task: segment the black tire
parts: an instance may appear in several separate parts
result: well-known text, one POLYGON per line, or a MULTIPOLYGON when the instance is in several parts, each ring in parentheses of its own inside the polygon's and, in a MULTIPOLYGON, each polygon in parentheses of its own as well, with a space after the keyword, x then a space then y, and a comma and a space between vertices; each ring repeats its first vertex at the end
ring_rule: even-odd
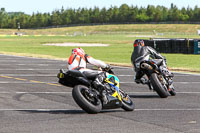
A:
POLYGON ((168 90, 165 89, 158 78, 156 73, 152 73, 150 77, 150 81, 153 87, 153 88, 161 98, 166 98, 170 95, 169 94, 168 90))
POLYGON ((78 85, 74 87, 72 91, 72 94, 73 98, 78 105, 85 111, 90 114, 94 114, 99 113, 102 109, 102 104, 100 100, 100 99, 93 97, 89 97, 88 93, 89 89, 88 87, 82 85, 78 85))
POLYGON ((126 111, 133 111, 135 107, 135 106, 133 102, 129 96, 122 91, 120 89, 120 91, 122 95, 121 94, 122 102, 122 107, 120 107, 126 111))

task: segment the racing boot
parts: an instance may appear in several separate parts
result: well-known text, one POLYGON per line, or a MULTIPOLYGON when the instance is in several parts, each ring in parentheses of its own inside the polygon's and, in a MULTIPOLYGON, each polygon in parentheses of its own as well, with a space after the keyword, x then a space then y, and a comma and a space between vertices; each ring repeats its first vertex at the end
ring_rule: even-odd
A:
POLYGON ((105 86, 104 88, 103 82, 106 78, 106 76, 105 72, 103 72, 98 75, 97 76, 93 82, 93 84, 94 88, 95 88, 101 92, 101 90, 104 90, 105 86))
POLYGON ((135 81, 138 85, 140 83, 143 84, 148 84, 149 82, 150 81, 145 78, 143 77, 139 79, 135 79, 135 81))
POLYGON ((143 78, 140 79, 142 84, 148 84, 149 83, 149 79, 148 81, 147 79, 143 77, 143 78))
POLYGON ((106 90, 102 90, 101 95, 102 93, 102 100, 104 104, 107 104, 109 100, 108 99, 106 95, 106 90))
POLYGON ((105 104, 109 101, 108 100, 106 94, 106 90, 104 89, 106 89, 104 85, 103 86, 103 82, 106 78, 106 74, 107 73, 103 72, 101 73, 97 76, 93 82, 93 84, 94 88, 95 88, 99 91, 102 96, 102 99, 105 104))
POLYGON ((135 79, 135 81, 137 84, 141 83, 141 80, 139 79, 135 79))

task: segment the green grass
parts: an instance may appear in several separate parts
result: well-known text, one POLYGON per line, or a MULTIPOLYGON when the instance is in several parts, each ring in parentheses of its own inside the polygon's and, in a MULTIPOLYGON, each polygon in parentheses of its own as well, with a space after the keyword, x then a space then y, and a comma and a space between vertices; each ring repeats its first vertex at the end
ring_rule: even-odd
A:
MULTIPOLYGON (((109 47, 82 47, 87 53, 95 58, 111 63, 118 63, 127 65, 131 65, 130 61, 130 57, 133 50, 132 44, 134 40, 139 38, 144 39, 149 39, 149 36, 158 37, 171 37, 169 36, 180 38, 199 38, 199 36, 195 35, 197 29, 200 29, 200 25, 106 25, 102 26, 88 26, 76 27, 60 28, 37 30, 20 30, 30 35, 34 34, 37 35, 41 34, 46 35, 52 34, 57 35, 64 35, 66 36, 4 36, 0 36, 0 53, 16 54, 20 55, 40 57, 56 58, 60 58, 65 59, 69 57, 71 52, 72 47, 65 47, 47 46, 41 45, 47 43, 62 43, 67 42, 90 43, 97 43, 110 44, 109 47), (163 36, 156 35, 151 31, 154 29, 158 32, 166 33, 163 36), (81 35, 73 36, 73 32, 81 32, 87 35, 81 35), (69 33, 68 35, 64 34, 69 33)), ((168 67, 178 69, 185 69, 193 71, 200 71, 200 55, 173 54, 163 54, 168 59, 168 67)), ((17 30, 4 30, 0 29, 0 34, 6 34, 12 33, 17 30)))
MULTIPOLYGON (((152 34, 155 29, 156 32, 163 33, 170 33, 193 34, 197 34, 197 30, 200 29, 200 25, 196 24, 119 24, 117 25, 107 25, 87 26, 81 26, 73 27, 59 28, 39 29, 34 29, 36 30, 30 29, 22 29, 21 32, 23 32, 29 35, 34 35, 38 34, 47 35, 65 35, 70 34, 76 32, 82 32, 87 34, 92 33, 97 33, 102 32, 106 33, 110 32, 119 33, 117 32, 123 33, 123 32, 127 33, 131 33, 135 32, 152 34)), ((0 35, 11 34, 13 34, 18 31, 14 29, 0 29, 0 35)))
POLYGON ((192 71, 200 71, 200 55, 183 54, 182 54, 161 54, 165 56, 166 56, 168 63, 168 65, 170 68, 187 70, 192 71))
POLYGON ((116 35, 101 35, 99 36, 95 35, 91 35, 89 36, 65 37, 56 36, 50 37, 46 36, 36 37, 0 37, 0 51, 3 52, 25 53, 44 55, 49 55, 53 56, 57 58, 66 58, 70 56, 71 49, 75 47, 66 47, 46 46, 45 46, 41 44, 50 43, 58 43, 69 42, 90 43, 99 43, 110 44, 110 46, 108 47, 82 47, 88 54, 96 58, 103 59, 104 61, 113 62, 119 62, 126 63, 128 62, 123 59, 124 57, 125 56, 130 58, 130 56, 132 49, 132 40, 127 41, 123 36, 116 35), (118 55, 118 57, 115 57, 115 55, 118 55), (118 58, 119 61, 117 61, 117 58, 118 58))

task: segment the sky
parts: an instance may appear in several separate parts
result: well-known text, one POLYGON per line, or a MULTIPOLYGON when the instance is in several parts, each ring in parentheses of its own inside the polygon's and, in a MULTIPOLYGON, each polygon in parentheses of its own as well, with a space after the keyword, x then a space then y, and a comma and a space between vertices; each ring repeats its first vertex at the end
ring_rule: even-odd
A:
POLYGON ((7 12, 19 12, 17 11, 23 12, 30 15, 34 12, 35 13, 39 12, 42 13, 51 13, 52 11, 61 9, 63 6, 65 10, 66 9, 70 8, 77 9, 80 7, 88 8, 92 8, 96 6, 100 8, 106 7, 107 8, 111 7, 112 6, 116 6, 118 7, 123 4, 126 4, 130 6, 132 5, 135 6, 137 5, 139 7, 144 6, 142 7, 147 7, 147 5, 155 5, 155 6, 159 5, 164 6, 170 8, 171 2, 179 8, 185 7, 187 8, 188 6, 192 8, 194 8, 196 4, 199 8, 200 6, 200 0, 0 0, 0 8, 5 8, 7 12))

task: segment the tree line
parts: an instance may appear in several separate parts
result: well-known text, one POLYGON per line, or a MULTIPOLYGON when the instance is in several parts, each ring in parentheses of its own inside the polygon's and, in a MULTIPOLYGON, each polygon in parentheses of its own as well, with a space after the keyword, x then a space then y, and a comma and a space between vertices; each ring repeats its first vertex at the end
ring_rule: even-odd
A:
POLYGON ((137 23, 144 22, 175 22, 173 21, 180 22, 178 21, 185 22, 196 22, 200 21, 200 9, 197 5, 193 8, 187 7, 188 8, 182 7, 180 10, 176 5, 172 4, 170 8, 162 6, 158 6, 148 5, 147 7, 129 6, 127 4, 123 4, 119 7, 115 6, 111 6, 110 8, 101 8, 97 7, 91 8, 84 8, 74 9, 70 8, 65 10, 63 7, 59 10, 55 10, 51 13, 40 13, 38 12, 31 15, 26 14, 22 12, 6 12, 5 8, 1 8, 0 13, 0 28, 19 28, 19 23, 21 28, 36 28, 53 26, 57 26, 77 24, 87 24, 100 23, 98 24, 105 23, 130 23, 139 22, 137 23))

